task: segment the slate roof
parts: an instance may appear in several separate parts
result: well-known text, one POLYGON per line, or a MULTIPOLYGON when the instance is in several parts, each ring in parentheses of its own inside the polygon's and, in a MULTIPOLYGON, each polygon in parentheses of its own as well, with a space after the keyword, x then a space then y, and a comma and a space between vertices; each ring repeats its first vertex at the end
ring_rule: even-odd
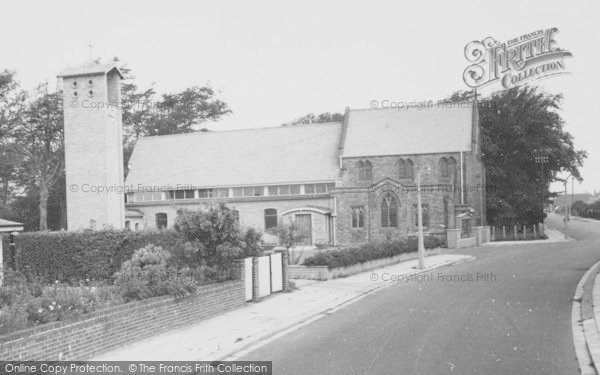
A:
POLYGON ((57 76, 59 77, 73 77, 89 75, 105 74, 109 72, 115 68, 122 79, 124 77, 115 62, 106 63, 102 63, 96 60, 97 61, 90 61, 78 67, 67 68, 57 76))
POLYGON ((414 154, 471 151, 473 107, 471 103, 461 103, 457 105, 447 106, 434 104, 423 108, 397 109, 374 109, 350 110, 344 144, 343 157, 381 156, 391 155, 410 155, 414 154))
POLYGON ((192 185, 196 187, 211 187, 334 181, 338 173, 338 145, 342 123, 337 123, 299 125, 254 129, 201 132, 173 135, 143 137, 137 143, 129 163, 130 170, 125 184, 137 189, 138 183, 145 186, 180 185, 192 185))

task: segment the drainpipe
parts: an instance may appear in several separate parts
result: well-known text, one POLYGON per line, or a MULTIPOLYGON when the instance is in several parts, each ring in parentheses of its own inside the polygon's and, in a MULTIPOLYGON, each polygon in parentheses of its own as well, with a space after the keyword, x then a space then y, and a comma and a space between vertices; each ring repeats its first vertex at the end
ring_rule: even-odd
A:
POLYGON ((460 155, 460 184, 461 182, 460 191, 460 196, 461 204, 464 204, 464 187, 463 162, 463 153, 461 150, 460 155))
POLYGON ((333 246, 337 246, 336 224, 337 216, 337 200, 335 196, 333 198, 334 214, 331 218, 331 231, 333 246))

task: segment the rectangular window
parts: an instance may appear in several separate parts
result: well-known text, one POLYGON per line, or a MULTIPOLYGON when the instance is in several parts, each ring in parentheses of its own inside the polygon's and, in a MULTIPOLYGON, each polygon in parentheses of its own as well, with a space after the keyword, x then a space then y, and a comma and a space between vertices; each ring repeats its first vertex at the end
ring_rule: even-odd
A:
POLYGON ((170 199, 185 199, 185 195, 184 190, 172 190, 168 193, 170 193, 170 199))
POLYGON ((144 202, 151 201, 153 200, 153 193, 151 192, 144 192, 145 193, 142 193, 144 202))
POLYGON ((267 230, 272 229, 277 227, 278 218, 277 217, 277 210, 275 209, 266 209, 264 210, 265 230, 267 230))
POLYGON ((218 191, 218 196, 221 198, 228 198, 229 196, 229 188, 219 188, 218 191))
POLYGON ((326 183, 326 187, 327 193, 328 193, 335 188, 335 184, 333 183, 328 183, 327 185, 326 183))
POLYGON ((268 195, 270 196, 274 196, 278 195, 278 186, 269 186, 268 189, 268 195))
POLYGON ((233 188, 233 196, 236 197, 242 197, 243 195, 243 188, 239 187, 235 188, 233 188))
POLYGON ((295 195, 296 195, 300 194, 300 186, 302 185, 291 185, 290 188, 290 194, 295 195))
POLYGON ((364 207, 362 206, 356 206, 351 208, 352 212, 352 227, 355 228, 363 228, 364 226, 364 207))
POLYGON ((279 195, 289 195, 290 193, 290 186, 288 185, 282 185, 280 186, 279 187, 279 195))
POLYGON ((135 193, 127 193, 126 197, 127 195, 126 201, 127 203, 131 203, 136 202, 136 198, 135 193))
POLYGON ((152 193, 152 200, 157 201, 159 201, 163 199, 162 196, 163 196, 161 191, 156 191, 152 193))
POLYGON ((168 218, 166 213, 156 213, 155 216, 156 225, 156 229, 163 229, 167 228, 168 224, 168 218))
POLYGON ((254 187, 253 189, 254 193, 253 196, 264 196, 264 187, 262 186, 258 186, 260 187, 254 187))
POLYGON ((315 193, 319 194, 323 194, 326 193, 326 184, 320 183, 322 184, 315 184, 315 193))
POLYGON ((304 187, 305 194, 314 194, 315 190, 315 188, 314 184, 305 184, 304 187))
POLYGON ((194 199, 195 197, 195 190, 184 190, 184 193, 185 199, 194 199))

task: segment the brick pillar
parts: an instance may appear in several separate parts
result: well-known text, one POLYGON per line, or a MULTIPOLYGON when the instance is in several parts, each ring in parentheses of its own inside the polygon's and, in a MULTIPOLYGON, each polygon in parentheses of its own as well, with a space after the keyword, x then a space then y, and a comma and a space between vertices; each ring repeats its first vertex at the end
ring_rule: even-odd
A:
POLYGON ((448 229, 446 230, 447 236, 447 248, 451 249, 458 248, 459 246, 460 236, 461 230, 459 229, 448 229))
POLYGON ((290 277, 289 270, 289 251, 286 249, 282 250, 278 250, 276 251, 282 254, 282 271, 283 287, 283 291, 288 291, 289 289, 289 281, 290 277))
POLYGON ((482 243, 485 243, 490 242, 491 238, 491 230, 490 226, 483 226, 483 236, 482 243))
POLYGON ((245 260, 243 259, 235 259, 233 263, 232 268, 233 276, 236 280, 240 280, 244 281, 245 279, 245 260))
POLYGON ((474 236, 476 239, 476 244, 477 246, 481 245, 482 241, 483 233, 483 227, 479 226, 475 227, 473 227, 473 232, 474 236))
POLYGON ((252 299, 256 302, 259 298, 259 281, 258 268, 259 270, 258 263, 258 257, 253 257, 252 260, 252 282, 253 280, 252 287, 252 299))

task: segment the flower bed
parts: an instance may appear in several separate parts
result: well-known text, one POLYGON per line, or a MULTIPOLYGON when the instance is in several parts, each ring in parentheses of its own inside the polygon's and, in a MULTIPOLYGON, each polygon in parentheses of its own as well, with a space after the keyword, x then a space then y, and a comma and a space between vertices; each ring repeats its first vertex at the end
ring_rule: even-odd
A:
MULTIPOLYGON (((418 242, 417 237, 408 237, 404 239, 389 242, 369 243, 358 247, 354 247, 346 249, 337 249, 324 251, 306 259, 303 263, 304 266, 326 266, 330 269, 349 266, 374 260, 384 258, 390 258, 405 253, 416 252, 418 248, 418 242)), ((436 248, 442 245, 441 240, 436 237, 425 237, 424 242, 426 249, 436 248)))
MULTIPOLYGON (((391 257, 378 259, 343 267, 333 268, 331 269, 326 266, 319 266, 289 265, 290 279, 328 280, 333 278, 344 277, 394 264, 418 258, 418 253, 413 251, 391 257)), ((425 256, 439 254, 441 250, 438 248, 425 251, 425 256)))

